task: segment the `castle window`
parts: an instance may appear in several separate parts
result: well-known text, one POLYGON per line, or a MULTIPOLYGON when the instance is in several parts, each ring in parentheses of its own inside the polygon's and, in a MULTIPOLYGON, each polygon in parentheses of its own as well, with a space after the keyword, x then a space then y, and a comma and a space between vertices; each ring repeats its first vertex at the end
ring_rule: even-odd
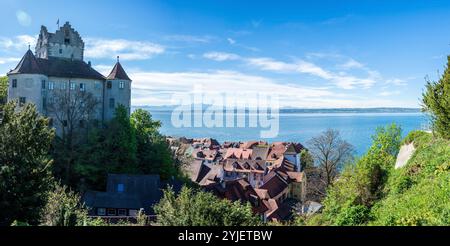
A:
POLYGON ((126 209, 118 209, 118 216, 126 216, 126 209))
POLYGON ((106 215, 106 209, 104 208, 98 208, 97 211, 97 215, 102 216, 106 215))
POLYGON ((80 128, 84 128, 84 124, 85 126, 84 121, 85 120, 80 120, 79 122, 79 126, 80 128))
POLYGON ((47 81, 43 80, 41 82, 41 88, 44 89, 46 88, 46 82, 47 81))
POLYGON ((110 89, 112 88, 112 81, 107 81, 107 88, 110 89))
POLYGON ((124 184, 120 183, 117 185, 117 192, 121 193, 124 192, 124 184))
POLYGON ((115 216, 116 214, 116 209, 107 209, 107 215, 110 216, 115 216))
POLYGON ((59 54, 62 54, 62 49, 59 49, 59 54))
POLYGON ((119 89, 124 89, 124 83, 125 82, 121 81, 119 83, 119 89))
POLYGON ((99 82, 95 82, 95 89, 100 89, 101 84, 99 82))
POLYGON ((74 82, 70 82, 70 90, 75 90, 75 83, 74 82))
POLYGON ((42 100, 43 104, 43 109, 46 110, 47 108, 47 102, 46 97, 43 97, 43 102, 42 100))
POLYGON ((65 38, 64 41, 65 44, 68 45, 70 44, 70 39, 69 38, 65 38))
POLYGON ((20 97, 19 100, 19 105, 22 106, 26 103, 26 97, 20 97))
POLYGON ((115 108, 115 99, 114 98, 110 98, 109 101, 109 107, 111 108, 115 108))
POLYGON ((17 86, 17 79, 13 79, 12 82, 12 88, 16 88, 17 86))
POLYGON ((60 88, 61 90, 65 90, 66 88, 66 82, 61 82, 60 88))
POLYGON ((64 126, 62 127, 67 127, 68 122, 66 121, 68 120, 63 120, 62 125, 64 126))
POLYGON ((84 83, 80 83, 80 91, 85 91, 85 84, 84 83))
POLYGON ((49 90, 53 90, 54 88, 54 82, 49 82, 48 87, 49 90))

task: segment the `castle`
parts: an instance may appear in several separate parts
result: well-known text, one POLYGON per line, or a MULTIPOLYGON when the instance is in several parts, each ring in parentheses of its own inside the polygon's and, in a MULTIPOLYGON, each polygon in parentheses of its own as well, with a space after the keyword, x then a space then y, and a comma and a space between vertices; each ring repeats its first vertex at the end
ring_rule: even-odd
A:
MULTIPOLYGON (((90 94, 97 102, 89 118, 98 122, 106 122, 114 117, 115 108, 119 105, 124 105, 130 115, 131 93, 131 81, 117 58, 117 62, 108 76, 103 76, 91 66, 91 62, 85 63, 84 58, 84 42, 78 32, 73 29, 68 21, 54 33, 50 33, 45 26, 41 27, 34 54, 29 48, 17 66, 7 74, 9 80, 8 95, 8 100, 18 100, 19 104, 34 103, 40 113, 52 119, 53 126, 57 129, 57 133, 67 125, 66 119, 56 121, 57 113, 53 110, 49 110, 49 105, 60 104, 55 98, 59 94, 76 95, 81 92, 90 94)), ((82 119, 79 123, 81 127, 84 123, 82 119)), ((82 106, 86 102, 80 102, 82 106)), ((67 115, 63 117, 71 117, 67 115)))

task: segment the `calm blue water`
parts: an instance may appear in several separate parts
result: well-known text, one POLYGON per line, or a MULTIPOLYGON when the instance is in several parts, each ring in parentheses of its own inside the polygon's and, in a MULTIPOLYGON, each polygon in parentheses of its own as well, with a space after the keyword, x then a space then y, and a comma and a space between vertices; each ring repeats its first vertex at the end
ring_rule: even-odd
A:
MULTIPOLYGON (((396 123, 402 127, 404 136, 410 131, 423 128, 428 122, 426 116, 420 113, 284 113, 280 115, 280 129, 277 138, 265 139, 270 142, 275 141, 294 141, 306 144, 308 140, 329 128, 336 129, 340 131, 342 137, 354 146, 358 155, 365 153, 371 143, 371 138, 377 126, 385 126, 392 123, 396 123)), ((171 123, 171 116, 170 112, 163 112, 153 111, 151 113, 154 119, 160 120, 162 124, 161 132, 166 135, 178 137, 183 136, 190 138, 212 137, 216 139, 220 142, 227 141, 239 141, 256 140, 261 139, 260 134, 261 128, 208 128, 204 127, 200 128, 175 128, 171 123)))

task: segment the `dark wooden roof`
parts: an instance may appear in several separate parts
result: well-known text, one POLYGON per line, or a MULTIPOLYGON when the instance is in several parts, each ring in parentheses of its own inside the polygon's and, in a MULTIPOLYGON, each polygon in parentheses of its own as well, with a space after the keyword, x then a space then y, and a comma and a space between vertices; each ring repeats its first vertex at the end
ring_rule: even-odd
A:
POLYGON ((31 50, 28 50, 22 58, 14 70, 10 71, 8 74, 41 74, 45 73, 43 71, 40 67, 37 59, 34 55, 31 50))
POLYGON ((131 81, 131 80, 126 73, 120 63, 121 62, 117 62, 111 72, 107 77, 108 80, 120 79, 121 80, 127 80, 131 81))
POLYGON ((75 78, 95 79, 100 80, 105 80, 105 77, 94 69, 89 65, 83 61, 60 58, 50 57, 47 59, 40 58, 36 58, 32 52, 29 49, 14 70, 11 71, 7 74, 41 74, 54 77, 75 78))

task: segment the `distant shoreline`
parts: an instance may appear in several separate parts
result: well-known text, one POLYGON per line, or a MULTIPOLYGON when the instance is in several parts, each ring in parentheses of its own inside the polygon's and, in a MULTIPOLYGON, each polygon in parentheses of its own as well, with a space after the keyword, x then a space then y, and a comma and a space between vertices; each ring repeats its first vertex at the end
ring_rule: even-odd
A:
MULTIPOLYGON (((376 108, 281 108, 278 113, 421 113, 421 108, 412 108, 390 107, 378 107, 376 108)), ((147 110, 151 112, 153 111, 158 112, 168 112, 172 111, 177 106, 132 106, 132 110, 139 108, 147 110)), ((203 109, 207 108, 211 105, 203 105, 203 109)))

